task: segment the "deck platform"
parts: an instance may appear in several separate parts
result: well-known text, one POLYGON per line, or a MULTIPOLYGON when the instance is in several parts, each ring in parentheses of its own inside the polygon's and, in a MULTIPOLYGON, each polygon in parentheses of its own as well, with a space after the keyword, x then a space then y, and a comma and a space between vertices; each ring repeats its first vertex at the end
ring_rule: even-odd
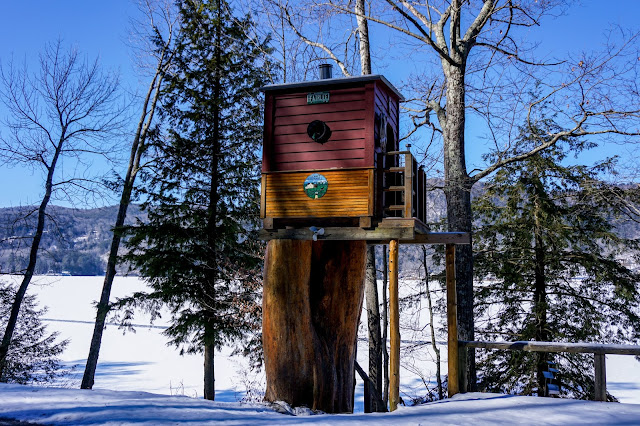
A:
MULTIPOLYGON (((430 232, 428 226, 416 218, 384 218, 374 228, 370 229, 358 227, 324 227, 322 235, 316 234, 317 240, 364 240, 374 244, 385 244, 392 240, 397 240, 402 244, 471 244, 471 233, 463 232, 430 232)), ((308 227, 287 227, 280 229, 264 229, 260 231, 259 237, 263 240, 281 239, 304 240, 313 240, 314 232, 308 227)))

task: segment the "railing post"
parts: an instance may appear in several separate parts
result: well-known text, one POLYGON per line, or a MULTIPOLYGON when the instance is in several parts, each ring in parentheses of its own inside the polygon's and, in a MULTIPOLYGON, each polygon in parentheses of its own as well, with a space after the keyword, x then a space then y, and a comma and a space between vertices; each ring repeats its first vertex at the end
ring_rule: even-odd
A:
POLYGON ((404 208, 405 206, 404 214, 404 218, 409 218, 413 217, 413 158, 410 153, 405 153, 404 189, 404 202, 405 200, 404 208))
POLYGON ((606 371, 605 354, 598 353, 594 353, 595 380, 595 401, 606 401, 606 371))
POLYGON ((458 363, 459 375, 458 379, 459 383, 459 389, 460 393, 467 393, 467 360, 468 350, 467 346, 463 343, 459 342, 458 357, 458 363))
POLYGON ((459 383, 459 370, 458 361, 459 357, 458 344, 457 311, 455 272, 455 244, 446 244, 446 288, 447 310, 448 342, 448 396, 451 397, 460 392, 459 383))

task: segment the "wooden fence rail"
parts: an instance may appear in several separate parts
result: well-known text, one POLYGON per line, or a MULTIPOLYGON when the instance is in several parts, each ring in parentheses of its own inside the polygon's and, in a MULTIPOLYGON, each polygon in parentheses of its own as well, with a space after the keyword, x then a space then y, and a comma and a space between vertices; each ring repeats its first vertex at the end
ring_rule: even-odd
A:
POLYGON ((558 353, 562 352, 571 353, 594 353, 595 380, 595 400, 600 401, 606 401, 606 371, 605 354, 630 355, 640 355, 640 346, 634 345, 601 344, 595 343, 562 343, 529 341, 503 342, 459 341, 459 352, 458 361, 460 392, 466 392, 466 372, 467 348, 473 348, 507 350, 517 350, 535 352, 549 352, 558 353))

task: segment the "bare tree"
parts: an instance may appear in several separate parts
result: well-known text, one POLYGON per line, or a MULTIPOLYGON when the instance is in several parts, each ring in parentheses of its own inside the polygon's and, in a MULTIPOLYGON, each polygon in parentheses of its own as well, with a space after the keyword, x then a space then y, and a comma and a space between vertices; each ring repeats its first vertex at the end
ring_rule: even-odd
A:
POLYGON ((0 137, 0 157, 3 164, 22 165, 42 171, 44 175, 42 199, 37 210, 37 224, 31 243, 29 261, 17 292, 0 346, 0 378, 4 367, 7 354, 16 325, 21 305, 35 269, 40 244, 47 216, 47 206, 57 190, 68 196, 70 191, 87 188, 91 181, 86 174, 80 176, 79 169, 89 154, 106 155, 109 140, 121 127, 121 117, 123 109, 119 102, 117 77, 102 72, 97 61, 91 62, 80 56, 75 49, 63 50, 62 41, 47 45, 40 57, 39 72, 31 74, 26 65, 16 66, 12 61, 5 67, 0 68, 1 90, 0 94, 10 116, 3 123, 8 133, 0 137))
POLYGON ((377 283, 377 273, 375 259, 375 245, 369 245, 367 249, 367 258, 365 282, 365 294, 369 341, 369 365, 368 374, 370 381, 365 379, 365 412, 386 412, 386 405, 380 406, 382 402, 382 347, 383 343, 381 335, 381 323, 377 283))
MULTIPOLYGON (((388 0, 373 4, 367 14, 354 9, 352 2, 329 0, 312 4, 317 8, 333 8, 336 13, 351 14, 393 31, 396 39, 394 46, 401 55, 411 54, 412 61, 424 64, 424 74, 415 77, 406 88, 416 88, 414 95, 406 105, 415 127, 430 129, 433 137, 425 139, 425 145, 439 139, 444 175, 444 190, 447 201, 447 222, 449 231, 471 232, 472 217, 470 193, 474 184, 503 166, 526 158, 551 146, 564 137, 594 135, 634 136, 640 134, 637 124, 640 108, 637 80, 638 71, 637 35, 619 31, 600 53, 569 55, 561 60, 543 61, 538 59, 531 38, 533 29, 540 26, 544 18, 564 11, 567 5, 565 1, 463 0, 429 0, 422 2, 407 0, 388 0), (550 109, 556 113, 560 130, 542 140, 533 148, 517 155, 517 125, 525 119, 532 123, 550 109), (485 143, 488 163, 481 169, 468 170, 465 149, 466 120, 471 114, 483 122, 485 143)), ((464 245, 456 248, 456 267, 459 332, 459 339, 474 340, 472 246, 464 245)), ((325 23, 333 32, 322 32, 323 45, 330 45, 342 36, 343 43, 348 43, 351 28, 345 24, 342 33, 325 23)), ((475 384, 474 352, 469 350, 468 375, 470 390, 475 384)), ((339 15, 324 12, 331 17, 339 15)))
POLYGON ((136 28, 149 28, 149 33, 142 34, 144 50, 155 60, 155 66, 152 70, 151 79, 145 95, 142 100, 140 116, 132 141, 127 171, 122 183, 122 189, 117 216, 115 221, 103 286, 97 309, 95 324, 86 365, 81 384, 81 389, 89 389, 93 387, 103 332, 107 315, 111 307, 109 301, 114 279, 116 274, 116 268, 122 236, 122 232, 135 183, 136 178, 141 168, 141 159, 146 149, 148 136, 151 129, 164 77, 170 68, 173 55, 171 51, 175 21, 172 4, 168 3, 157 5, 152 0, 146 0, 140 3, 141 11, 149 23, 139 22, 135 23, 136 28))
POLYGON ((432 301, 431 291, 429 281, 429 275, 427 258, 428 254, 426 245, 421 245, 422 253, 422 257, 421 261, 424 274, 425 292, 427 299, 427 306, 429 317, 429 323, 431 347, 436 356, 435 365, 436 363, 436 377, 438 397, 439 400, 443 399, 443 389, 441 375, 441 359, 440 350, 437 345, 436 338, 436 333, 434 321, 434 307, 432 301))
POLYGON ((256 30, 258 35, 263 39, 271 38, 270 46, 273 50, 269 52, 269 56, 275 65, 271 71, 271 83, 285 83, 305 80, 310 73, 314 75, 318 70, 313 64, 318 58, 314 48, 306 43, 291 29, 287 12, 288 3, 284 0, 252 0, 251 6, 260 12, 254 15, 260 24, 256 30))

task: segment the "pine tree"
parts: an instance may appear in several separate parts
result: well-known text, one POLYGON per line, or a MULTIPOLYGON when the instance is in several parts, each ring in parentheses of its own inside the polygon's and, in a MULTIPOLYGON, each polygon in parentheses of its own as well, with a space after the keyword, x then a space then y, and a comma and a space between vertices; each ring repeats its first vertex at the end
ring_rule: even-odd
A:
MULTIPOLYGON (((67 340, 56 342, 59 333, 47 333, 46 326, 42 324, 41 317, 46 313, 46 309, 38 309, 35 296, 27 294, 23 300, 17 323, 6 358, 5 365, 0 382, 4 382, 24 384, 35 383, 47 383, 64 373, 58 356, 65 348, 68 342, 67 340)), ((0 322, 5 323, 9 317, 16 290, 11 285, 0 281, 0 322)))
POLYGON ((172 312, 172 325, 167 331, 172 343, 190 352, 204 352, 204 398, 215 399, 214 351, 227 343, 247 336, 247 332, 259 330, 260 308, 256 301, 259 296, 261 258, 264 246, 255 239, 259 209, 259 152, 262 128, 262 115, 259 88, 266 83, 266 44, 257 44, 252 35, 251 17, 238 18, 224 0, 208 1, 180 1, 180 30, 176 45, 174 68, 164 87, 161 115, 166 124, 166 133, 157 135, 153 146, 158 160, 145 176, 147 201, 142 206, 148 213, 148 222, 135 227, 128 245, 134 250, 129 258, 153 289, 150 293, 135 295, 129 302, 155 309, 165 304, 172 312))
MULTIPOLYGON (((638 265, 638 242, 618 236, 615 226, 616 215, 615 200, 630 194, 625 189, 608 184, 599 178, 616 164, 614 159, 608 159, 590 167, 565 164, 568 151, 578 152, 594 145, 574 139, 565 139, 562 143, 523 162, 505 167, 487 185, 486 192, 474 203, 479 225, 474 238, 476 280, 480 282, 476 294, 476 304, 481 320, 476 322, 476 330, 482 340, 526 340, 567 342, 638 343, 640 296, 638 292, 639 274, 626 267, 622 261, 624 256, 634 256, 638 265)), ((545 383, 543 373, 552 357, 561 372, 561 392, 575 398, 592 399, 594 394, 593 356, 589 354, 554 354, 511 351, 486 351, 480 357, 480 386, 489 391, 544 395, 545 383)), ((554 124, 547 120, 521 134, 523 142, 544 139, 554 124)))

